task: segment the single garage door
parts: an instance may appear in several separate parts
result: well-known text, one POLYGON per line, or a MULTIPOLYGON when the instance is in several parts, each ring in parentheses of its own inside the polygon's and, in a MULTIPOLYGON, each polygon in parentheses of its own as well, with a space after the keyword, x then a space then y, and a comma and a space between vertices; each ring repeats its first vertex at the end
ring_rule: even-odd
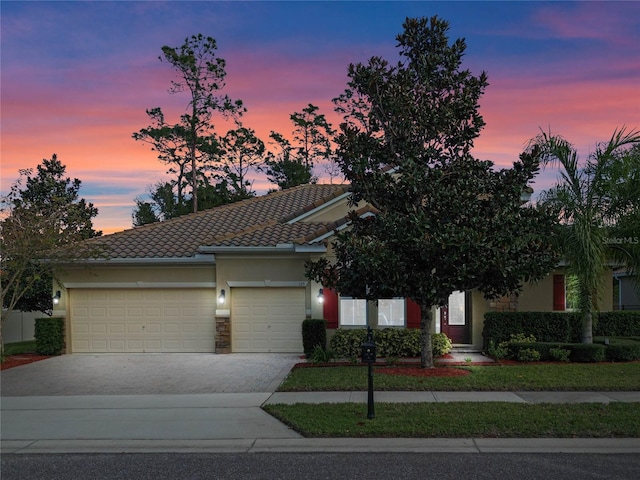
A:
POLYGON ((215 289, 72 289, 70 296, 70 316, 72 353, 124 352, 215 352, 215 289))
POLYGON ((265 352, 296 353, 303 351, 301 330, 306 310, 304 288, 232 288, 231 308, 232 352, 265 352))

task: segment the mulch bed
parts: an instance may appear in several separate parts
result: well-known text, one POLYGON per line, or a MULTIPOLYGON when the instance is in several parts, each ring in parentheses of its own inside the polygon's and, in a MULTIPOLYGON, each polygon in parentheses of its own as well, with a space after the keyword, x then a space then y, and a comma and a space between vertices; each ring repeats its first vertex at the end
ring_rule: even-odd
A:
POLYGON ((15 367, 39 361, 49 358, 51 356, 46 356, 29 353, 24 353, 22 354, 10 355, 6 357, 4 361, 0 365, 0 370, 4 370, 15 367))

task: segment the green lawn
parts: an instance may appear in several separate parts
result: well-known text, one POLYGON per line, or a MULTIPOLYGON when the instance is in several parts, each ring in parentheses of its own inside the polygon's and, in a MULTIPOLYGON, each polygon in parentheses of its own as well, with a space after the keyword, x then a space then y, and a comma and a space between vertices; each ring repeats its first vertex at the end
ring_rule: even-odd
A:
MULTIPOLYGON (((640 403, 528 404, 496 402, 472 402, 383 404, 375 404, 375 419, 367 420, 367 404, 305 404, 264 406, 265 410, 306 437, 583 437, 640 437, 640 403)), ((640 391, 640 362, 629 363, 565 364, 537 364, 449 367, 463 369, 469 372, 467 376, 445 377, 420 377, 382 374, 387 366, 374 367, 374 390, 433 391, 640 391)), ((278 391, 363 391, 367 389, 367 366, 332 366, 293 369, 278 391)))
MULTIPOLYGON (((459 368, 470 371, 470 375, 454 377, 419 377, 388 375, 381 373, 387 366, 378 366, 374 368, 374 389, 380 391, 587 391, 640 391, 640 361, 629 363, 607 363, 585 364, 574 363, 558 364, 537 364, 449 367, 437 368, 459 368)), ((363 391, 367 389, 367 366, 362 366, 322 367, 295 368, 280 386, 278 391, 363 391)))
POLYGON ((25 353, 31 353, 35 352, 36 344, 35 340, 31 340, 33 341, 28 341, 20 342, 5 344, 5 355, 11 355, 25 353))
POLYGON ((615 437, 635 438, 640 437, 640 403, 584 404, 534 404, 457 402, 453 403, 411 403, 397 404, 381 403, 375 405, 375 419, 367 420, 367 405, 351 403, 343 404, 323 404, 267 405, 263 409, 306 437, 410 437, 423 438, 436 437, 549 438, 591 437, 604 438, 615 437))

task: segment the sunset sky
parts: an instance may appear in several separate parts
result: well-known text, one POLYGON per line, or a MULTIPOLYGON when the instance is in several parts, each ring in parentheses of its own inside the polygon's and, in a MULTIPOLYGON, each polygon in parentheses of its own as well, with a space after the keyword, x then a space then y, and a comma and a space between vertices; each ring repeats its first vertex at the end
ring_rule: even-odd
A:
MULTIPOLYGON (((174 72, 158 59, 163 45, 178 47, 186 37, 200 33, 217 39, 219 56, 227 61, 227 86, 223 92, 243 101, 248 110, 242 122, 266 142, 271 129, 287 135, 291 132, 290 114, 313 102, 336 127, 338 120, 330 101, 345 89, 348 63, 365 62, 374 54, 398 61, 395 39, 405 18, 436 15, 451 22, 450 39, 465 37, 468 47, 463 66, 476 74, 486 70, 490 84, 482 98, 480 111, 487 124, 475 145, 474 156, 509 167, 530 139, 542 129, 566 136, 585 158, 598 142, 608 140, 616 127, 640 128, 640 2, 252 2, 127 1, 109 2, 14 2, 1 1, 1 192, 6 193, 22 168, 33 168, 56 152, 70 176, 82 180, 81 196, 99 207, 94 227, 107 233, 130 228, 134 198, 143 196, 150 185, 165 178, 165 167, 147 145, 132 140, 132 133, 150 124, 145 109, 160 106, 173 124, 187 107, 188 97, 166 93, 174 72)), ((555 173, 548 170, 533 186, 537 191, 554 183, 555 173)), ((260 194, 273 187, 257 175, 253 186, 260 194)), ((230 126, 219 119, 215 124, 223 134, 230 126)))

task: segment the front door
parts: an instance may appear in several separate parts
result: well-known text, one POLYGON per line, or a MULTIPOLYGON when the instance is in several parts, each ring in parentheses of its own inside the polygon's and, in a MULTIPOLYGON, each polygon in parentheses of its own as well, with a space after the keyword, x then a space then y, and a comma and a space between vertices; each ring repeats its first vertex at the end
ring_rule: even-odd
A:
POLYGON ((466 344, 470 343, 470 321, 468 313, 468 295, 464 292, 455 292, 449 297, 448 306, 440 308, 440 318, 441 332, 445 333, 451 340, 455 344, 466 344))

